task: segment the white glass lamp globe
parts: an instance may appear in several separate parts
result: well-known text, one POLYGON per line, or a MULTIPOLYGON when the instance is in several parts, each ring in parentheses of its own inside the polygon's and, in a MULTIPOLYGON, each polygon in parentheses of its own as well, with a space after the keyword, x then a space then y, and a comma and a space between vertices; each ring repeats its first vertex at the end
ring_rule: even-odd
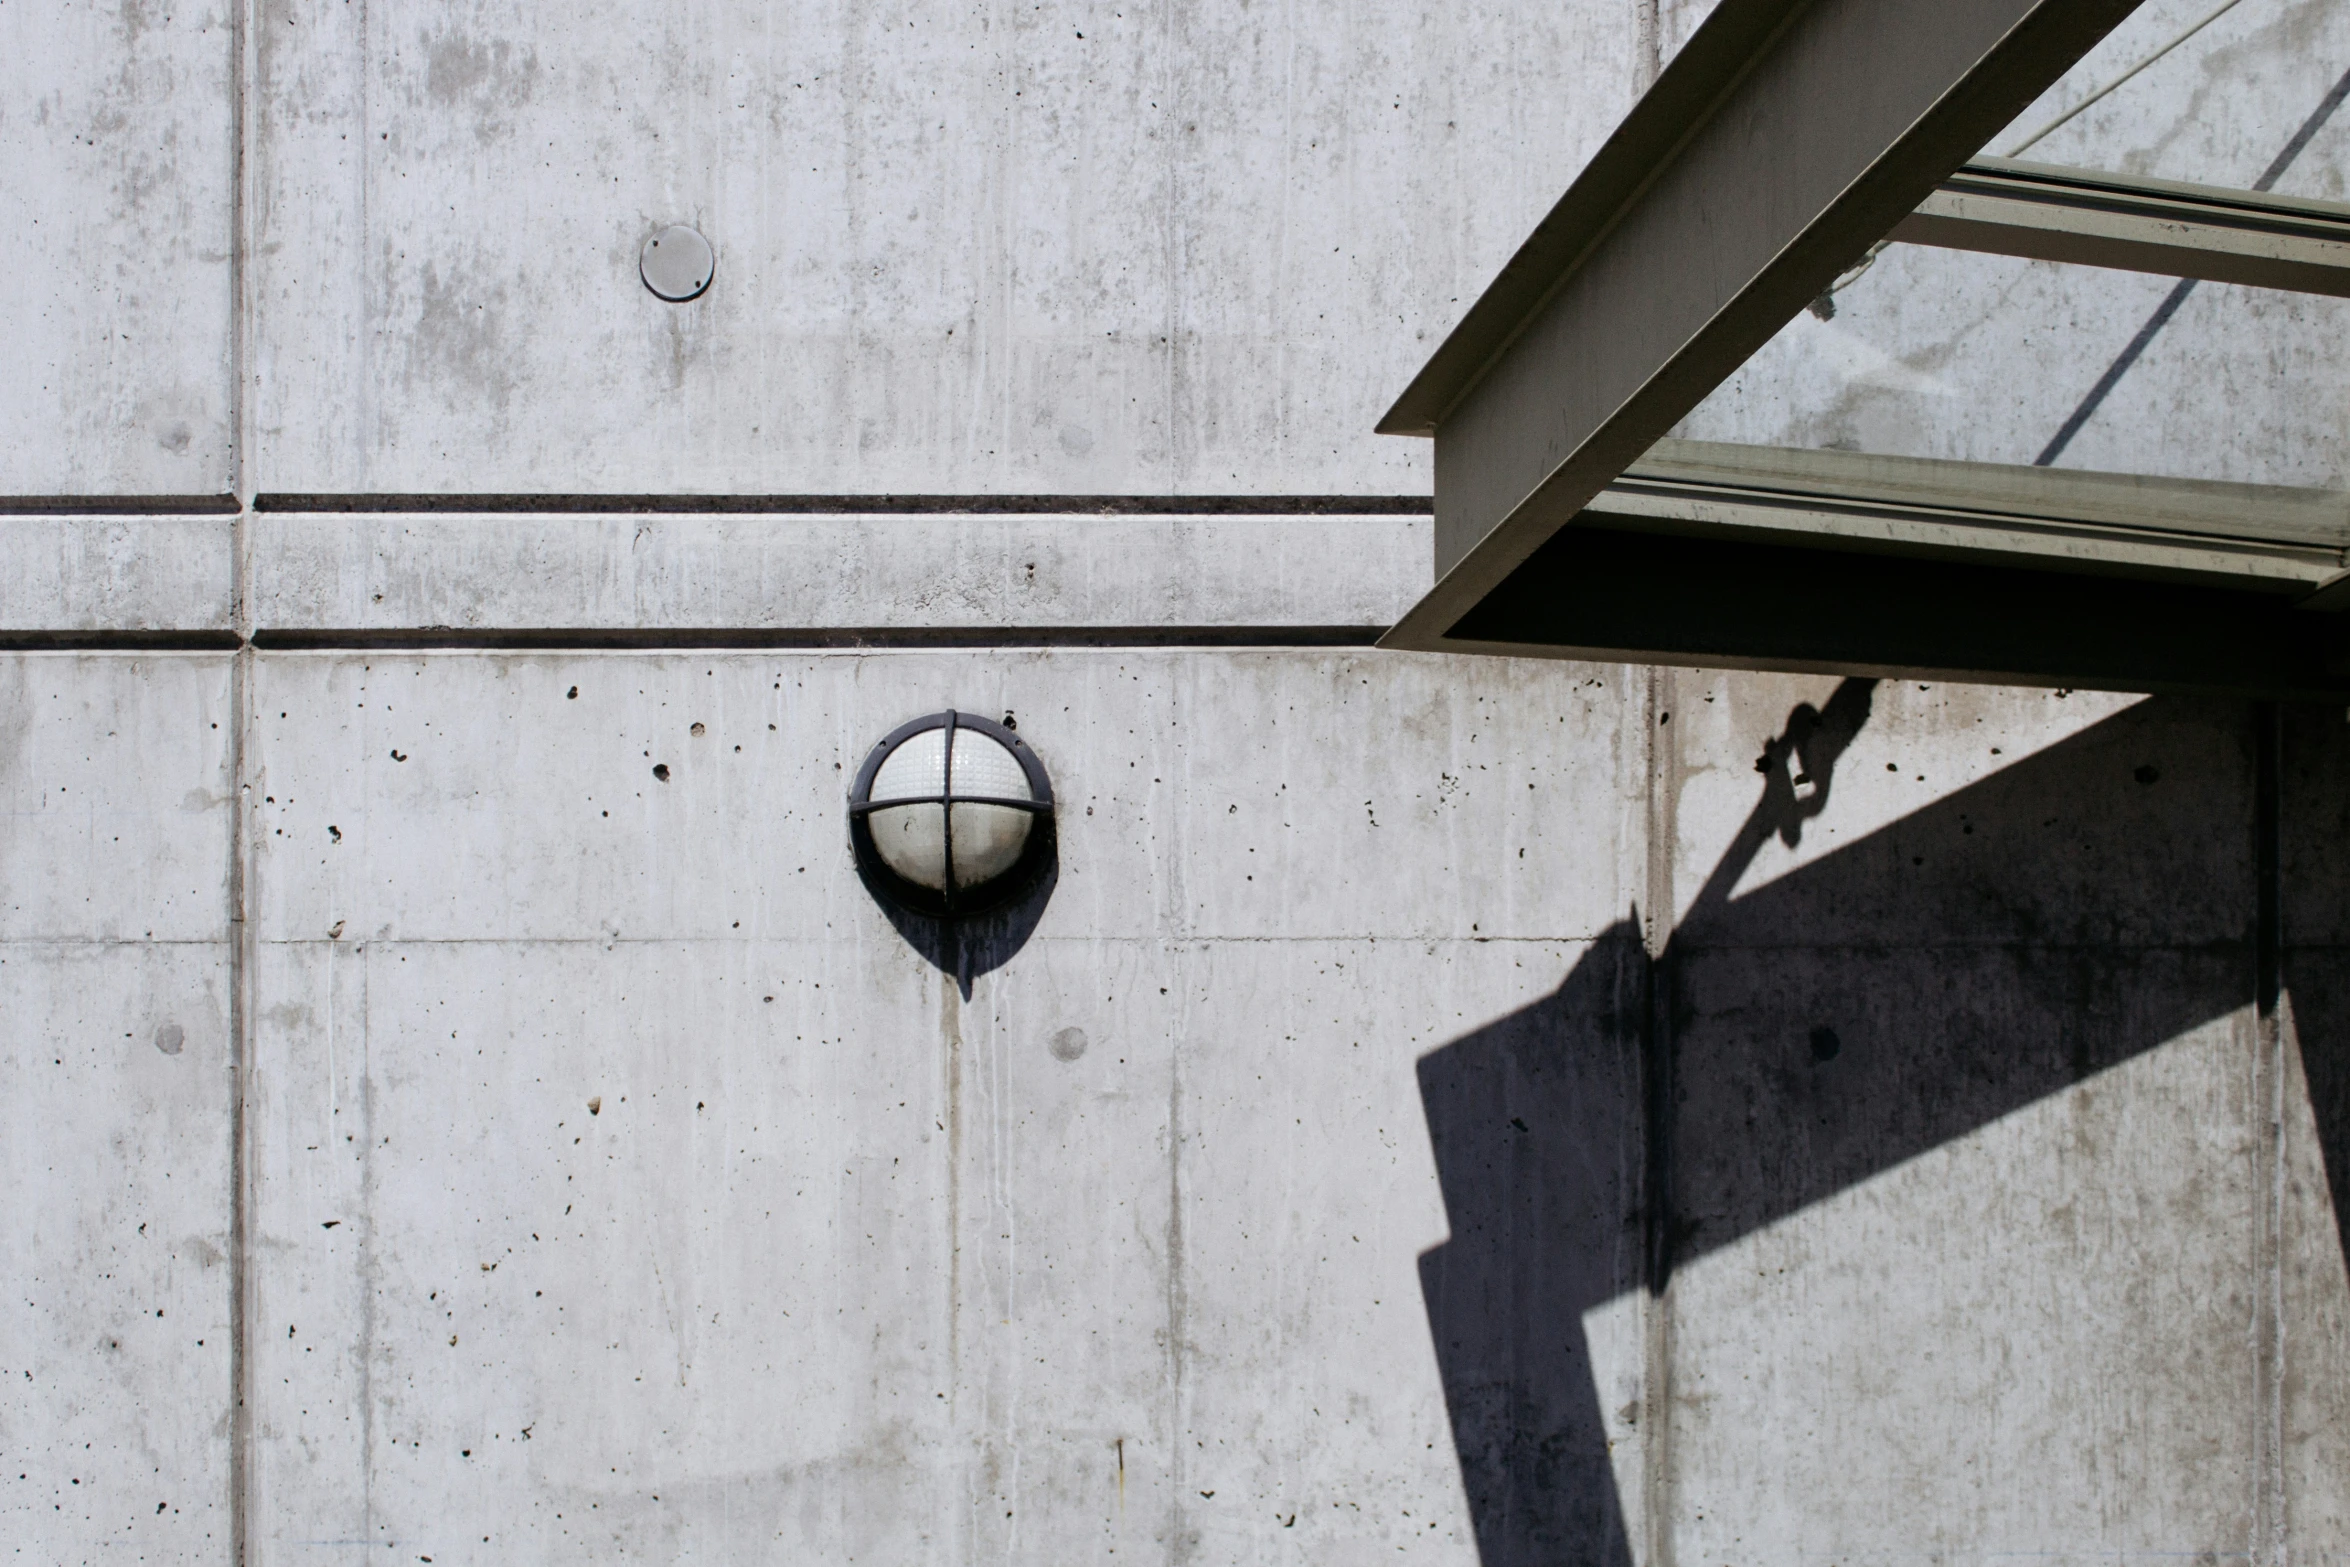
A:
POLYGON ((917 886, 945 894, 949 888, 950 838, 953 889, 974 890, 1010 872, 1019 863, 1035 825, 1035 811, 989 800, 1035 801, 1036 796, 1021 762, 998 740, 971 727, 919 729, 886 755, 871 783, 868 827, 875 851, 893 873, 917 886), (949 733, 952 737, 952 770, 947 767, 949 733), (888 805, 892 799, 914 803, 888 805))

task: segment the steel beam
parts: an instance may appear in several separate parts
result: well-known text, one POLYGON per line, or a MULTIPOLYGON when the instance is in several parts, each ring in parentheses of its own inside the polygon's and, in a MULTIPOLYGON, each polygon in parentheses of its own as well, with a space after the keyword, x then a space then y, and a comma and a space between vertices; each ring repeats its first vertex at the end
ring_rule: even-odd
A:
POLYGON ((1435 435, 1438 584, 1386 639, 1389 646, 1442 648, 1450 628, 1875 241, 1906 217, 1955 169, 2133 9, 2137 0, 1721 0, 1381 423, 1383 432, 1435 435))
POLYGON ((1616 480, 1451 626, 1444 647, 1495 654, 1890 675, 2132 690, 2196 690, 2335 700, 2350 698, 2350 615, 2350 576, 2350 496, 2339 492, 1690 442, 1665 442, 1616 480))
POLYGON ((1890 232, 1889 239, 1915 244, 2350 298, 2350 205, 1979 157, 1961 168, 1890 232))

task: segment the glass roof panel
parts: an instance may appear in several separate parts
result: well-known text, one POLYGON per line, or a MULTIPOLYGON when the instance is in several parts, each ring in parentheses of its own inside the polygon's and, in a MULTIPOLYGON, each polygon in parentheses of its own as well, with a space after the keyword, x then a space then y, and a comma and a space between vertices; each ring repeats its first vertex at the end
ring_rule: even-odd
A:
MULTIPOLYGON (((1846 275, 1832 294, 1792 321, 1675 430, 1684 438, 2331 488, 2350 485, 2350 300, 2204 282, 2185 288, 2163 276, 1892 244, 1846 275)), ((2350 60, 2350 7, 2308 0, 2152 0, 1984 149, 1989 155, 2245 189, 2270 176, 2275 193, 2338 201, 2350 196, 2350 60)))

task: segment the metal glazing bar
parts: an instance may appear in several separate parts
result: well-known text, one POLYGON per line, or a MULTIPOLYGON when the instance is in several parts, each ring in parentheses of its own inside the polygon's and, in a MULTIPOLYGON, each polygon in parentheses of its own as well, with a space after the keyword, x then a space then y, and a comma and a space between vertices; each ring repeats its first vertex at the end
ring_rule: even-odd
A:
POLYGON ((990 805, 1029 811, 1035 813, 1049 812, 1052 808, 1050 802, 998 796, 958 795, 954 796, 926 795, 869 801, 851 806, 851 815, 866 815, 883 809, 919 805, 990 805))
MULTIPOLYGON (((953 815, 951 805, 942 806, 941 818, 943 837, 943 878, 942 901, 945 908, 952 913, 958 888, 955 870, 953 815)), ((944 715, 942 794, 944 800, 951 802, 956 727, 960 715, 950 707, 944 715)))
POLYGON ((1897 242, 2350 298, 2350 205, 1994 159, 1976 159, 1959 170, 1888 234, 1897 242))
POLYGON ((2336 491, 1703 442, 1665 441, 1596 497, 1577 524, 1683 537, 1774 542, 1807 548, 2010 565, 2036 570, 2213 584, 2290 600, 2332 580, 2350 564, 2350 494, 2336 491))

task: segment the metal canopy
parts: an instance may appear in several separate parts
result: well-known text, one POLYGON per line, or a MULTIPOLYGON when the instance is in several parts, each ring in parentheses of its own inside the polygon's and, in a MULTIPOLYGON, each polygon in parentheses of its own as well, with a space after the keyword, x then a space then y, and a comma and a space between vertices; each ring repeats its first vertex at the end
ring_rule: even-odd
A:
POLYGON ((2135 7, 2130 0, 1722 0, 1380 423, 1382 432, 1435 437, 1437 586, 1382 640, 1389 647, 2155 689, 2225 689, 2333 698, 2349 691, 2343 571, 2350 519, 2332 493, 1660 441, 1671 427, 1881 237, 2339 294, 2350 208, 1990 160, 1960 165, 2135 7))
POLYGON ((1443 647, 1485 653, 2143 689, 2234 689, 2332 700, 2348 684, 2333 662, 2350 618, 2324 611, 2350 604, 2350 497, 2326 491, 1667 440, 1618 478, 1452 627, 1443 647))

